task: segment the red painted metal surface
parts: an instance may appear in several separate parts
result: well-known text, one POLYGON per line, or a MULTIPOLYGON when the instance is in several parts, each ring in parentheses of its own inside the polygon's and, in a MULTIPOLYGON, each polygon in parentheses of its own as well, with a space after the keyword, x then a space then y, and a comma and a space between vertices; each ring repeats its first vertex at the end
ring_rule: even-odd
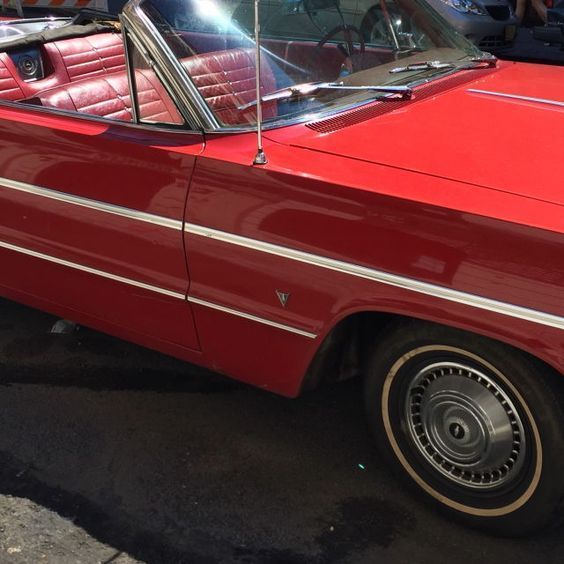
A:
MULTIPOLYGON (((374 269, 553 314, 564 315, 564 266, 560 258, 563 240, 561 205, 535 196, 533 182, 529 194, 494 189, 383 164, 333 155, 330 146, 377 155, 384 138, 378 131, 397 119, 406 124, 388 138, 391 146, 408 136, 409 114, 424 111, 415 103, 410 111, 378 118, 355 127, 364 128, 357 138, 352 127, 321 137, 301 125, 267 132, 269 163, 264 167, 249 167, 255 137, 238 138, 236 153, 230 136, 209 137, 203 159, 198 160, 186 213, 189 222, 374 269)), ((380 311, 424 319, 467 329, 513 344, 546 360, 561 371, 564 367, 564 344, 560 330, 404 290, 205 238, 187 234, 188 255, 192 277, 191 293, 199 297, 320 335, 295 357, 292 395, 298 391, 302 374, 323 338, 340 319, 359 311, 380 311), (291 294, 288 308, 282 308, 275 293, 278 288, 291 294)), ((241 353, 238 359, 219 349, 214 361, 238 377, 247 371, 248 356, 253 354, 253 339, 240 341, 236 330, 232 337, 241 353)), ((396 158, 425 160, 426 144, 409 151, 403 146, 396 158)), ((275 372, 267 343, 256 363, 264 362, 264 371, 275 372)), ((203 349, 214 338, 212 330, 200 333, 203 349)), ((196 311, 197 324, 212 315, 209 311, 196 311)), ((441 159, 448 165, 450 153, 443 146, 441 159)), ((439 98, 423 103, 440 107, 439 98)), ((443 96, 465 96, 459 90, 443 96)), ((460 175, 469 172, 458 162, 460 175)), ((455 121, 454 113, 441 119, 455 121)), ((462 102, 455 112, 464 113, 462 102)), ((441 161, 436 155, 430 167, 441 161)), ((266 330, 256 326, 257 336, 266 330)))
MULTIPOLYGON (((564 69, 557 67, 501 62, 499 70, 482 75, 480 70, 474 70, 475 81, 418 102, 417 90, 412 104, 374 120, 368 120, 328 135, 315 135, 305 126, 300 134, 285 128, 269 134, 271 139, 307 149, 345 156, 355 160, 404 169, 524 196, 541 202, 564 203, 564 198, 557 179, 564 177, 564 164, 561 159, 552 159, 547 167, 546 140, 559 147, 564 141, 564 113, 561 107, 528 101, 474 93, 468 91, 474 89, 563 102, 560 84, 564 78, 564 69)), ((560 215, 560 221, 550 226, 561 231, 564 226, 564 218, 560 215)), ((451 199, 457 204, 458 195, 451 199)))
MULTIPOLYGON (((207 135, 205 150, 202 136, 50 114, 32 108, 0 106, 0 176, 65 193, 261 241, 544 312, 564 317, 564 284, 562 199, 558 189, 561 163, 543 167, 547 157, 542 139, 562 140, 562 108, 468 93, 471 88, 557 99, 562 70, 505 64, 487 76, 477 70, 473 81, 443 90, 390 112, 324 134, 300 124, 266 132, 267 166, 253 167, 257 136, 251 133, 207 135), (515 137, 513 131, 527 131, 538 138, 538 144, 515 137)), ((221 241, 0 187, 0 240, 172 292, 176 298, 2 249, 1 294, 206 366, 255 385, 290 396, 299 394, 305 373, 326 335, 338 322, 357 312, 376 311, 420 318, 462 328, 505 341, 541 358, 563 372, 564 343, 561 330, 381 283, 221 241), (314 338, 212 308, 209 304, 313 334, 314 338), (285 307, 276 291, 291 294, 285 307), (209 303, 188 304, 184 295, 209 303)))
MULTIPOLYGON (((195 157, 202 149, 202 138, 200 134, 158 132, 116 123, 112 124, 45 114, 26 108, 21 110, 0 108, 0 177, 71 195, 175 220, 181 225, 187 193, 195 157)), ((174 229, 7 188, 0 183, 0 241, 93 269, 184 295, 189 287, 181 228, 174 229)), ((146 335, 168 340, 197 350, 199 346, 189 306, 183 300, 140 289, 3 249, 1 285, 87 313, 146 335)))

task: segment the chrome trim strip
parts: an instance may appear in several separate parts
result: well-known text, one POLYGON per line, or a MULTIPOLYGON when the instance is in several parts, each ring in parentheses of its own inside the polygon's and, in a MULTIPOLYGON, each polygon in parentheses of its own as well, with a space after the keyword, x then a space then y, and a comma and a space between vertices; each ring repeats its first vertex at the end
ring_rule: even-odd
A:
POLYGON ((71 17, 58 16, 60 17, 53 17, 25 18, 25 21, 19 20, 18 19, 6 20, 0 22, 0 26, 23 25, 30 23, 49 23, 55 21, 66 21, 69 23, 73 22, 71 17))
POLYGON ((315 266, 365 279, 414 292, 488 311, 559 329, 564 329, 564 318, 551 314, 444 287, 338 260, 316 255, 286 247, 260 241, 194 224, 185 224, 185 232, 197 236, 208 238, 315 266))
POLYGON ((139 130, 145 133, 150 133, 162 131, 168 133, 174 132, 184 135, 197 135, 201 137, 203 132, 187 129, 185 125, 181 125, 150 123, 145 122, 137 124, 130 121, 125 121, 113 118, 107 118, 75 111, 76 110, 64 110, 51 107, 47 107, 24 104, 20 101, 0 100, 0 109, 6 109, 22 111, 25 107, 26 114, 30 112, 54 116, 76 119, 89 122, 102 124, 108 127, 121 127, 130 129, 139 130))
POLYGON ((141 7, 142 0, 131 0, 123 9, 121 20, 133 38, 144 44, 147 58, 156 62, 153 70, 159 71, 165 79, 164 84, 169 86, 174 94, 173 99, 179 102, 179 108, 187 122, 195 128, 215 131, 221 127, 214 114, 205 102, 191 79, 179 60, 174 56, 167 44, 151 20, 145 13, 141 7))
POLYGON ((128 89, 130 94, 132 118, 133 123, 138 124, 140 121, 139 116, 140 116, 137 92, 137 86, 135 72, 133 65, 133 61, 129 44, 130 40, 126 26, 123 23, 120 15, 120 23, 122 26, 122 42, 123 40, 125 58, 128 81, 128 89))
POLYGON ((210 302, 192 296, 188 296, 188 301, 195 304, 239 317, 289 332, 311 339, 316 339, 318 335, 308 332, 286 325, 275 322, 259 317, 236 310, 210 302))
POLYGON ((133 220, 144 222, 164 227, 178 231, 182 231, 182 220, 176 220, 123 207, 65 193, 5 178, 0 177, 0 188, 4 188, 27 193, 46 198, 118 216, 133 220))
POLYGON ((477 89, 468 89, 467 91, 471 93, 481 94, 493 96, 530 102, 542 104, 552 105, 560 107, 564 107, 564 102, 554 100, 531 97, 523 96, 514 94, 502 93, 493 91, 489 91, 477 89))
POLYGON ((0 241, 0 247, 8 250, 50 262, 56 264, 91 274, 114 281, 178 299, 185 300, 185 295, 131 279, 109 273, 93 268, 81 265, 73 262, 58 258, 25 248, 5 242, 0 241))

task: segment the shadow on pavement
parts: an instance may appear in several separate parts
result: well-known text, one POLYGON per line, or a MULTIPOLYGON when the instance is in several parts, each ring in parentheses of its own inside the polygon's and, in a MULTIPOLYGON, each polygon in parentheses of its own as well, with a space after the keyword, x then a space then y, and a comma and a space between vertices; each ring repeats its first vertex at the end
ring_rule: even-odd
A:
POLYGON ((292 401, 254 390, 198 368, 83 329, 70 335, 48 335, 53 318, 0 300, 0 494, 28 499, 65 517, 99 541, 142 561, 174 563, 236 562, 248 564, 366 562, 408 562, 416 555, 418 563, 457 558, 457 562, 475 562, 477 558, 501 558, 519 562, 560 562, 564 544, 561 530, 520 541, 492 538, 450 523, 411 498, 391 477, 372 448, 360 407, 360 392, 356 383, 339 384, 292 401))

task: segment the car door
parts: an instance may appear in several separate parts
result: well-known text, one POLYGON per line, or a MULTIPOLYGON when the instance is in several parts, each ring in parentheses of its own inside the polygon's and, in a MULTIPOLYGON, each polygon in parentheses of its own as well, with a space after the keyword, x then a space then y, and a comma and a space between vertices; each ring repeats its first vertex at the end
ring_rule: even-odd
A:
POLYGON ((203 149, 202 134, 155 124, 137 124, 19 104, 1 104, 0 112, 0 290, 4 296, 26 302, 142 343, 148 338, 190 349, 199 349, 190 307, 185 299, 189 283, 182 234, 184 208, 196 155, 203 149))

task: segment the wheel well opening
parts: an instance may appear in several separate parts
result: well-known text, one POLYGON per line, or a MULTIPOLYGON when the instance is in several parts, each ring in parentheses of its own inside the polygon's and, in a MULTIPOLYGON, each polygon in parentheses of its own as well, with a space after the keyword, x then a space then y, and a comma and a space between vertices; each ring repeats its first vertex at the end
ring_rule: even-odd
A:
MULTIPOLYGON (((302 391, 311 390, 325 384, 343 381, 362 375, 368 351, 384 338, 392 327, 402 323, 407 327, 408 323, 436 325, 441 325, 429 321, 425 321, 405 316, 380 312, 359 312, 343 319, 333 328, 323 341, 309 367, 303 382, 302 391)), ((557 388, 561 388, 564 399, 564 380, 560 372, 543 360, 524 350, 502 341, 479 335, 482 338, 499 343, 513 350, 538 366, 544 368, 546 372, 552 375, 552 380, 558 380, 557 388)), ((472 335, 478 335, 452 326, 452 330, 472 335)))
POLYGON ((377 312, 361 312, 352 315, 340 321, 324 339, 307 371, 302 388, 303 391, 312 390, 323 384, 348 380, 361 374, 364 355, 368 341, 372 344, 377 340, 379 335, 385 334, 385 328, 394 321, 402 318, 401 316, 377 312))

